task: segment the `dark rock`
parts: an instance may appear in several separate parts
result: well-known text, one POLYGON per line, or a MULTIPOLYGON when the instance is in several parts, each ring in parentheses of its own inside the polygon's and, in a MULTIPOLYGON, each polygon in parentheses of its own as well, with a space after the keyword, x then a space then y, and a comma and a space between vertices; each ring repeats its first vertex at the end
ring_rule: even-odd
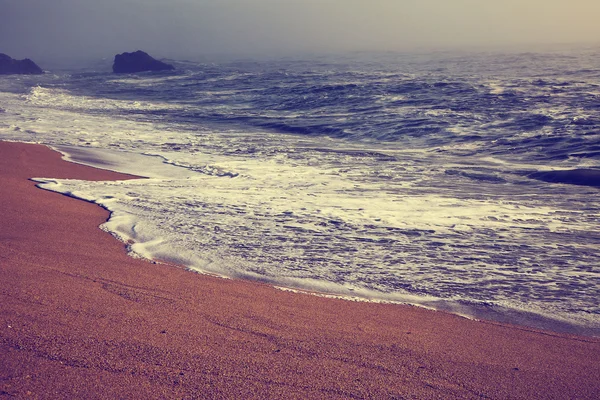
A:
POLYGON ((5 54, 0 53, 0 74, 44 74, 43 70, 38 66, 30 59, 16 60, 5 54))
POLYGON ((529 175, 530 178, 551 183, 558 183, 578 185, 596 187, 600 187, 600 170, 592 169, 575 169, 573 170, 567 170, 545 171, 533 173, 529 175))
POLYGON ((162 62, 155 59, 146 53, 138 50, 138 51, 131 53, 124 53, 116 55, 114 60, 113 69, 113 73, 133 73, 147 71, 153 71, 174 70, 174 66, 162 62))

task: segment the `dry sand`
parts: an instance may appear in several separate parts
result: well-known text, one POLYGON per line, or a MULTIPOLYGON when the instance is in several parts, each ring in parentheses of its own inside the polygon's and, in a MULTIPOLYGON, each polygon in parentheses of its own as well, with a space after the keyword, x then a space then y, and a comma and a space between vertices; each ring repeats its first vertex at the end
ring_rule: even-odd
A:
POLYGON ((472 321, 449 314, 405 306, 351 302, 277 290, 265 285, 200 275, 173 267, 127 257, 123 244, 97 227, 109 217, 106 211, 95 205, 38 189, 29 177, 46 177, 103 180, 129 177, 62 161, 59 154, 42 146, 0 142, 0 398, 79 398, 84 399, 221 398, 298 398, 449 399, 453 398, 596 399, 600 397, 600 339, 571 336, 488 322, 472 321))

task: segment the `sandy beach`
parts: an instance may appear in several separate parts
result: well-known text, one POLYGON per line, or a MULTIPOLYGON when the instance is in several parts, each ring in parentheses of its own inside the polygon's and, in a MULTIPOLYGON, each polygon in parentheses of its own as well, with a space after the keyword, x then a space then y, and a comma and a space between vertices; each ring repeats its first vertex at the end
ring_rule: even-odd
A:
POLYGON ((259 283, 223 279, 189 272, 181 268, 130 258, 123 244, 97 227, 108 218, 108 212, 93 204, 36 188, 32 177, 98 180, 125 179, 133 177, 64 162, 59 154, 41 145, 0 142, 0 398, 74 399, 234 398, 443 399, 461 398, 596 399, 600 393, 600 339, 573 336, 490 322, 472 321, 454 315, 407 306, 347 301, 279 290, 259 283))

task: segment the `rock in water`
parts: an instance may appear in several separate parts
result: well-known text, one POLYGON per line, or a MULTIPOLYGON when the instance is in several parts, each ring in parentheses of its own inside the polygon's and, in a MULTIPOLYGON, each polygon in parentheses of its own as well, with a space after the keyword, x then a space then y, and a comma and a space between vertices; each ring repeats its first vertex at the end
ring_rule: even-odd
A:
POLYGON ((113 73, 133 73, 147 71, 153 71, 172 70, 176 69, 172 65, 164 63, 155 59, 146 53, 138 50, 138 51, 130 53, 124 53, 116 55, 114 60, 113 69, 113 73))
POLYGON ((535 179, 551 183, 558 183, 587 186, 600 187, 600 170, 592 169, 577 169, 573 170, 566 170, 544 171, 530 174, 529 177, 535 179))
POLYGON ((30 59, 16 60, 5 54, 0 53, 0 74, 44 74, 43 70, 38 66, 30 59))

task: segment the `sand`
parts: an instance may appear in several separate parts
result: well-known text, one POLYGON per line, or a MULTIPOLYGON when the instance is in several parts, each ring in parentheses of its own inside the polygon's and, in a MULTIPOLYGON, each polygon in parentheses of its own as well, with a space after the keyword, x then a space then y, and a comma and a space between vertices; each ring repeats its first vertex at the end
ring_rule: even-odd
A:
POLYGON ((190 272, 180 268, 127 257, 124 245, 97 227, 108 218, 108 213, 96 205, 36 188, 30 177, 67 178, 95 180, 126 179, 131 177, 61 161, 60 155, 43 146, 0 142, 0 398, 83 398, 87 399, 222 398, 236 399, 297 398, 449 399, 454 398, 591 399, 600 397, 600 339, 566 335, 489 322, 472 321, 454 315, 407 306, 346 301, 278 290, 258 283, 223 279, 190 272))

